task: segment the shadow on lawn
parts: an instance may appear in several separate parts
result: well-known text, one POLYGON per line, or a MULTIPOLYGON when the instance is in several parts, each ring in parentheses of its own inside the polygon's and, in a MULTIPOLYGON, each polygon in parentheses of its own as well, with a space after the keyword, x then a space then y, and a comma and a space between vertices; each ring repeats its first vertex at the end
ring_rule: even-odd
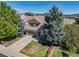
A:
MULTIPOLYGON (((51 45, 49 41, 44 39, 45 38, 40 37, 40 38, 36 36, 36 35, 35 33, 32 37, 36 39, 37 41, 38 39, 38 43, 42 44, 44 46, 50 46, 51 45)), ((47 57, 48 53, 48 51, 47 51, 44 57, 47 57)))
MULTIPOLYGON (((37 36, 37 34, 33 34, 35 35, 31 36, 37 40, 39 41, 37 42, 45 46, 51 46, 52 42, 51 42, 48 40, 44 39, 44 37, 42 36, 37 36)), ((53 44, 53 46, 60 46, 60 44, 53 44)))
POLYGON ((52 44, 47 40, 46 40, 42 37, 40 37, 40 38, 36 36, 36 35, 35 33, 32 37, 36 39, 37 40, 39 41, 37 42, 45 46, 50 46, 52 44))

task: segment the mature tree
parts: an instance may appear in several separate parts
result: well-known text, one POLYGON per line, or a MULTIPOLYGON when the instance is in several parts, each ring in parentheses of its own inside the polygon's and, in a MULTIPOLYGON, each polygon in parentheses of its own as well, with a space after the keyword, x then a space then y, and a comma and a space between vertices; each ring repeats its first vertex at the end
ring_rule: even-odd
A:
POLYGON ((19 29, 19 18, 16 13, 16 11, 11 8, 9 7, 11 6, 7 6, 6 3, 2 2, 0 2, 0 40, 5 38, 17 36, 19 29))
POLYGON ((37 40, 38 38, 40 42, 41 39, 43 41, 44 40, 46 44, 50 45, 49 46, 48 51, 49 55, 52 49, 53 49, 53 45, 58 45, 56 46, 61 45, 62 42, 61 41, 64 33, 63 30, 63 20, 62 11, 61 13, 55 5, 50 11, 50 16, 46 16, 45 19, 45 24, 39 28, 37 35, 37 40))
POLYGON ((28 16, 33 16, 34 14, 30 12, 26 12, 25 15, 28 16))
POLYGON ((22 18, 21 18, 19 14, 19 30, 18 35, 20 36, 24 35, 25 28, 24 27, 25 25, 22 18))

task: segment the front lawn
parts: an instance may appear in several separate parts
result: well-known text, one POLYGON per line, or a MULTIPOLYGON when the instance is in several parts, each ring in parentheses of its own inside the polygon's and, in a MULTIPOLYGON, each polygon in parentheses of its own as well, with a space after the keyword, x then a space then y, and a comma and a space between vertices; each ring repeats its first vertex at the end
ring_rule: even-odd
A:
POLYGON ((21 50, 20 52, 26 55, 33 57, 44 57, 46 54, 47 50, 47 46, 44 46, 40 44, 36 41, 33 41, 30 43, 21 50))
POLYGON ((62 50, 58 47, 54 47, 52 53, 53 53, 52 57, 62 57, 62 50))
MULTIPOLYGON (((33 57, 45 57, 47 52, 47 48, 49 47, 45 46, 44 46, 40 44, 36 41, 33 41, 30 43, 21 50, 20 53, 21 53, 28 56, 33 57)), ((62 50, 60 47, 54 47, 52 53, 53 53, 52 57, 72 57, 75 56, 73 57, 79 56, 79 54, 72 54, 67 51, 62 50)))

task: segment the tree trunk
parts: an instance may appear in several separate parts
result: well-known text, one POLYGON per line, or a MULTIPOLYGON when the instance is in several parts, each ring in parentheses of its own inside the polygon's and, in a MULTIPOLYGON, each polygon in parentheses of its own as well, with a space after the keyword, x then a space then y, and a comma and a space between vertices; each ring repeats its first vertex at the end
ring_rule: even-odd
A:
POLYGON ((52 52, 53 46, 54 45, 49 46, 47 52, 47 56, 50 57, 52 56, 52 52))

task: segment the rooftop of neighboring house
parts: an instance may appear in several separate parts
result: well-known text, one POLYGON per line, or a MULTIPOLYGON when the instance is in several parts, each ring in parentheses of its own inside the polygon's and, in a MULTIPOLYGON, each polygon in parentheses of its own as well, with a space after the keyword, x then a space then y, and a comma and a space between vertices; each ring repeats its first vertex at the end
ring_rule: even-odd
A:
MULTIPOLYGON (((45 16, 41 15, 43 16, 40 15, 28 16, 22 14, 21 17, 22 18, 24 23, 25 23, 25 28, 29 30, 37 30, 41 25, 45 23, 44 19, 45 21, 45 16), (29 22, 31 22, 31 21, 35 23, 35 22, 40 23, 39 26, 30 26, 29 22)), ((70 24, 76 21, 73 19, 64 18, 64 22, 66 23, 66 21, 69 25, 70 22, 70 24)))
POLYGON ((25 24, 25 28, 29 30, 32 29, 33 30, 37 30, 43 23, 44 25, 45 20, 44 22, 45 16, 37 15, 39 16, 34 15, 36 16, 29 16, 21 15, 21 19, 23 19, 23 21, 25 24), (35 23, 35 22, 38 23, 40 24, 37 26, 30 26, 29 22, 31 22, 31 21, 35 23))

